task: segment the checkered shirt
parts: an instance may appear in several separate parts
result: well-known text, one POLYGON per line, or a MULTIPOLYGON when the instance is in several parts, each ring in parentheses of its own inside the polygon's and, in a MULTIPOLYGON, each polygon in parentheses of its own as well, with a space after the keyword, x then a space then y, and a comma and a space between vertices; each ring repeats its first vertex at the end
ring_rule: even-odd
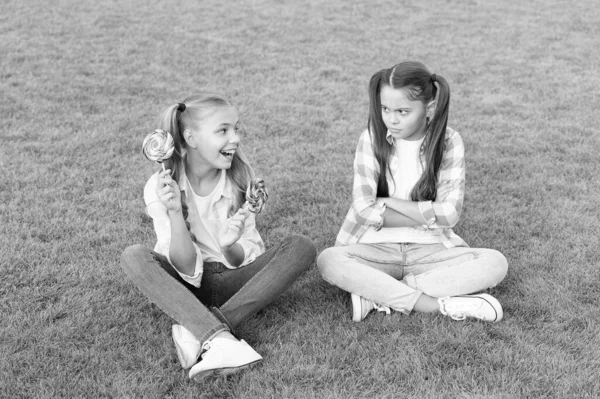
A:
MULTIPOLYGON (((447 127, 445 138, 446 147, 439 172, 436 201, 419 201, 418 206, 423 219, 423 225, 417 228, 428 229, 443 229, 444 243, 447 247, 468 245, 452 231, 452 227, 458 222, 462 208, 465 189, 465 172, 464 145, 459 133, 447 127)), ((371 135, 366 129, 360 137, 355 155, 354 166, 353 201, 336 239, 336 246, 355 244, 370 226, 379 231, 383 225, 383 217, 384 207, 376 203, 377 183, 380 169, 372 149, 371 135)), ((395 171, 394 166, 398 165, 397 156, 393 150, 389 164, 393 175, 395 171)), ((393 137, 388 134, 387 140, 390 145, 394 145, 393 137)), ((422 150, 420 156, 421 161, 425 166, 425 156, 422 150)), ((389 172, 387 178, 390 182, 389 172)))

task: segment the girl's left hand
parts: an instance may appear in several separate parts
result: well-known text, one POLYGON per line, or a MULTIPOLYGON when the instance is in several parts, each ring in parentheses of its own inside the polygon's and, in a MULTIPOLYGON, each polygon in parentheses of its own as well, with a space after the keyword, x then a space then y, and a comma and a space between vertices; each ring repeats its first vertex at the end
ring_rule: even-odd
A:
POLYGON ((227 248, 236 243, 242 235, 244 231, 245 223, 246 218, 249 216, 249 211, 241 208, 221 226, 218 232, 218 243, 222 249, 227 248))

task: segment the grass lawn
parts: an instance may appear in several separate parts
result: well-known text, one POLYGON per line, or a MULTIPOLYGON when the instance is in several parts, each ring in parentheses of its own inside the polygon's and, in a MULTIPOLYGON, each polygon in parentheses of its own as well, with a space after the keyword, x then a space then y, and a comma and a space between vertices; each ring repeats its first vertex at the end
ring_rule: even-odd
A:
POLYGON ((600 74, 600 12, 596 0, 539 0, 383 1, 251 0, 232 2, 209 0, 59 0, 1 0, 0 11, 0 398, 106 397, 125 398, 578 398, 600 396, 600 276, 599 269, 600 133, 598 121, 600 74), (246 130, 242 143, 258 175, 266 180, 271 196, 267 211, 257 216, 259 229, 268 247, 294 232, 312 237, 319 251, 332 245, 350 203, 353 155, 359 134, 366 127, 368 79, 376 71, 407 59, 420 60, 448 80, 452 89, 450 125, 463 135, 467 153, 467 190, 464 213, 456 230, 472 247, 493 247, 507 255, 510 271, 504 282, 490 291, 504 306, 505 318, 501 323, 459 322, 433 315, 372 314, 362 323, 351 322, 349 295, 323 282, 314 265, 285 295, 243 325, 238 334, 264 356, 264 362, 245 372, 206 384, 191 383, 178 363, 170 333, 171 320, 143 297, 120 269, 119 258, 124 248, 134 243, 155 244, 151 220, 144 213, 142 187, 155 168, 139 151, 145 134, 156 128, 161 111, 199 89, 217 90, 237 103, 246 130))

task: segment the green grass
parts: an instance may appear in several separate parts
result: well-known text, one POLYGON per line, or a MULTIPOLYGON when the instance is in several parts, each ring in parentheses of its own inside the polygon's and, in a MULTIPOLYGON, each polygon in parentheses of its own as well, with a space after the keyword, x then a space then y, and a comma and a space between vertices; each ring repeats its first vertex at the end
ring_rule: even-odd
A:
POLYGON ((598 109, 600 13, 595 0, 469 1, 371 1, 261 0, 232 2, 183 0, 179 1, 3 0, 0 4, 0 269, 0 397, 291 398, 594 398, 600 391, 600 294, 598 210, 600 206, 598 109), (142 296, 121 271, 118 258, 125 247, 135 243, 154 244, 153 228, 143 209, 142 186, 155 168, 139 152, 144 135, 155 128, 161 111, 199 89, 215 89, 232 99, 239 107, 247 132, 243 143, 257 174, 267 181, 272 199, 257 223, 268 246, 295 232, 310 236, 320 250, 332 245, 350 202, 351 168, 356 141, 366 122, 368 80, 375 71, 407 59, 421 60, 449 81, 452 89, 450 125, 462 133, 467 149, 467 192, 464 215, 456 230, 471 246, 496 248, 507 256, 511 268, 505 282, 489 291, 503 303, 506 318, 500 323, 456 322, 438 315, 372 315, 362 323, 352 323, 348 295, 322 281, 314 266, 282 298, 243 325, 238 334, 264 355, 264 363, 243 373, 208 384, 193 384, 179 367, 170 336, 171 320, 142 296))

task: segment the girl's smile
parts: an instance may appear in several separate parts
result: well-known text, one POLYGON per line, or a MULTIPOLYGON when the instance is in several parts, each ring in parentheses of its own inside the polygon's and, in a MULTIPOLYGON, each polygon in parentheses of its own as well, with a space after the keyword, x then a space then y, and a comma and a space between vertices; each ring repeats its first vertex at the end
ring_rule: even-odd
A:
POLYGON ((238 113, 235 108, 226 106, 217 108, 209 114, 203 118, 199 128, 190 132, 189 151, 194 153, 193 157, 206 166, 213 169, 229 169, 240 142, 238 113))

